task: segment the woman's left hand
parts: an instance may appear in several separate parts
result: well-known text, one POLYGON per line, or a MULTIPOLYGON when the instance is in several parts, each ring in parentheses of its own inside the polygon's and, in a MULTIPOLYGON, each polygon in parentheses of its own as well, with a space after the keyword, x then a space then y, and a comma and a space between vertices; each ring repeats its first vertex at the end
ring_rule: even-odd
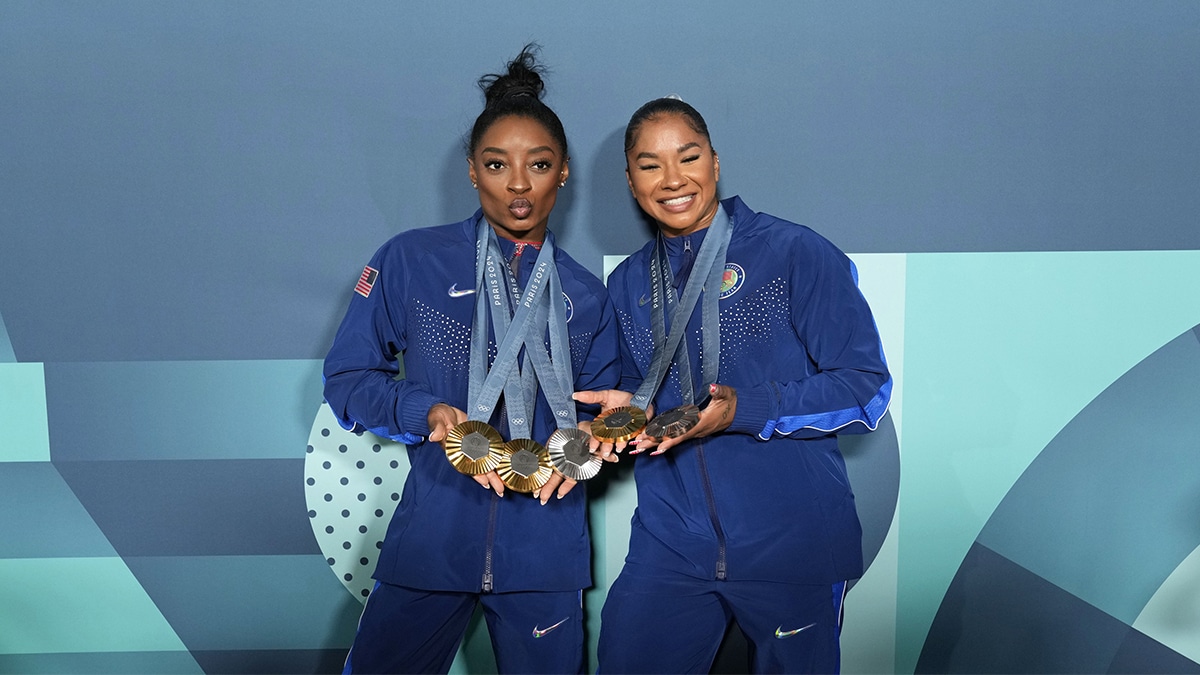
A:
POLYGON ((644 432, 636 439, 637 450, 631 450, 631 454, 639 454, 652 449, 649 455, 658 455, 687 440, 711 435, 725 430, 730 426, 736 413, 737 397, 736 390, 728 385, 712 384, 710 388, 710 399, 706 407, 700 411, 698 423, 684 434, 659 440, 646 436, 644 432))
POLYGON ((558 499, 561 499, 573 489, 578 482, 555 470, 546 483, 538 490, 534 492, 534 496, 540 501, 543 506, 547 504, 551 497, 556 495, 558 499))

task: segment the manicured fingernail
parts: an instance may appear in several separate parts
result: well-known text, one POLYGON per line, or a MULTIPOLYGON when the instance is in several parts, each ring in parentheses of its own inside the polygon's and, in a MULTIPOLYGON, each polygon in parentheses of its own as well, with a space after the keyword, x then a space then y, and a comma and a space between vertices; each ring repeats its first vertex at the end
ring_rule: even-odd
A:
POLYGON ((543 498, 540 499, 540 503, 543 507, 544 506, 547 504, 547 499, 543 498))
POLYGON ((717 393, 717 389, 718 385, 714 384, 710 384, 709 391, 710 389, 710 395, 714 395, 717 393))

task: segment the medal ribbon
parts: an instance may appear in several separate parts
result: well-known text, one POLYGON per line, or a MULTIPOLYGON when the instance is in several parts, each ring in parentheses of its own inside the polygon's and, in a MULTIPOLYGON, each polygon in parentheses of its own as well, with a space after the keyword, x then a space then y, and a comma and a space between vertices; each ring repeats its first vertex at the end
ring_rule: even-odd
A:
POLYGON ((571 371, 569 344, 569 336, 561 283, 555 267, 548 280, 547 301, 540 304, 536 325, 549 325, 550 351, 548 355, 543 341, 530 338, 526 343, 526 354, 531 360, 539 383, 553 412, 557 428, 577 428, 576 410, 572 396, 574 382, 571 371))
POLYGON ((717 380, 719 369, 719 299, 726 255, 732 232, 731 220, 720 205, 716 213, 698 253, 692 272, 684 286, 682 297, 677 298, 665 245, 660 234, 650 263, 651 317, 654 352, 645 378, 632 399, 631 404, 646 410, 669 370, 669 364, 674 360, 679 370, 683 404, 694 404, 695 392, 687 341, 682 339, 702 290, 708 288, 702 308, 702 391, 717 380), (665 330, 668 306, 670 310, 670 333, 665 330))
POLYGON ((539 305, 549 300, 545 291, 552 274, 557 279, 557 271, 553 261, 553 245, 548 238, 540 251, 525 291, 522 295, 507 269, 495 233, 485 219, 481 218, 477 226, 476 299, 471 338, 467 416, 470 420, 488 422, 499 399, 500 391, 504 392, 511 438, 530 438, 530 415, 536 400, 537 380, 532 368, 526 368, 515 377, 510 376, 518 361, 521 348, 536 333, 536 344, 540 347, 543 342, 537 319, 539 305), (497 343, 497 353, 488 369, 488 320, 490 316, 497 343))

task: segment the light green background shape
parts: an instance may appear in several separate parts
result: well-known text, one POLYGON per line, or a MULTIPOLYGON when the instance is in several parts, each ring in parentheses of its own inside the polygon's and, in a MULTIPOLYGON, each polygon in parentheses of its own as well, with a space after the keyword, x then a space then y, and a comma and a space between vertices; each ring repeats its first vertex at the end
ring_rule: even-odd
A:
POLYGON ((0 559, 0 577, 3 581, 3 609, 0 613, 0 654, 155 651, 186 651, 185 646, 137 581, 120 557, 38 558, 0 559))
POLYGON ((998 503, 1029 464, 1063 426, 1106 387, 1147 356, 1200 321, 1200 251, 1122 252, 915 254, 908 255, 905 352, 907 378, 900 501, 898 618, 896 672, 913 672, 935 613, 965 554, 998 503))
MULTIPOLYGON (((0 462, 41 462, 50 460, 50 454, 44 373, 41 363, 0 363, 0 462)), ((1 362, 4 354, 0 354, 1 362)))
POLYGON ((1200 663, 1200 546, 1189 555, 1163 583, 1147 603, 1133 624, 1134 628, 1192 660, 1200 663))

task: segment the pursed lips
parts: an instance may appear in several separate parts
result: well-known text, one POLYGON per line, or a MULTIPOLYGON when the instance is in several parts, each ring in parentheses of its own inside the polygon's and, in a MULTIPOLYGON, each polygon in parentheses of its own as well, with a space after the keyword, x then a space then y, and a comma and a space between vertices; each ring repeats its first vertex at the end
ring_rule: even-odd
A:
POLYGON ((511 201, 508 207, 510 212, 519 219, 522 219, 528 216, 532 210, 532 204, 526 199, 522 198, 511 201))

